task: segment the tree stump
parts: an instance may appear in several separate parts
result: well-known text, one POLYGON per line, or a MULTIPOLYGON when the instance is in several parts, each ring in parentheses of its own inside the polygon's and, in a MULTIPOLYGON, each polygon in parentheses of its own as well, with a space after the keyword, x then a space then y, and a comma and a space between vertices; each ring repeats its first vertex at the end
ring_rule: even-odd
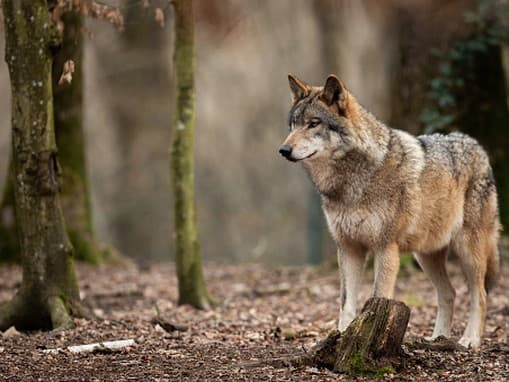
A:
POLYGON ((315 345, 309 354, 311 363, 321 367, 326 367, 336 372, 346 373, 350 375, 382 375, 393 371, 395 365, 399 364, 403 353, 401 345, 407 327, 410 314, 410 309, 402 302, 384 298, 370 298, 364 306, 361 313, 350 325, 343 334, 338 331, 329 332, 328 337, 315 345))

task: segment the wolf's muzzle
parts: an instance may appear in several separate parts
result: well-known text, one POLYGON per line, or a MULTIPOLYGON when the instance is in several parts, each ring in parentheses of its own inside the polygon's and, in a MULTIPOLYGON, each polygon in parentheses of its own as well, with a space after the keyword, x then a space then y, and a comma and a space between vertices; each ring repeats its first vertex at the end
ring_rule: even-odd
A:
POLYGON ((292 147, 288 145, 282 145, 279 149, 279 153, 284 157, 287 159, 291 159, 292 147))

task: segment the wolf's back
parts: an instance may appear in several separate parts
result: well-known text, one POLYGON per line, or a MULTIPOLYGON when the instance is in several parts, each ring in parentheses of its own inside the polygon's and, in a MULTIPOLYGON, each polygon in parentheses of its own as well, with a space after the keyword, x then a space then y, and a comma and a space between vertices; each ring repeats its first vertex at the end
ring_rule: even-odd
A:
POLYGON ((481 177, 489 177, 493 178, 488 156, 479 143, 474 139, 464 134, 456 132, 446 135, 440 134, 424 135, 417 137, 425 152, 426 156, 426 160, 435 164, 440 164, 444 165, 449 169, 456 179, 463 177, 469 178, 478 176, 481 177))

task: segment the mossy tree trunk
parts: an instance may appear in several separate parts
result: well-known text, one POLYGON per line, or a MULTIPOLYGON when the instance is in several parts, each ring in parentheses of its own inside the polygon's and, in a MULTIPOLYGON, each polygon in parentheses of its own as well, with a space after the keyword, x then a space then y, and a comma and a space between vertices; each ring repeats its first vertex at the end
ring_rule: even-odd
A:
POLYGON ((76 10, 71 10, 62 15, 64 30, 61 43, 58 47, 54 56, 52 74, 53 82, 55 129, 56 141, 59 152, 59 161, 61 168, 61 182, 60 199, 69 237, 75 250, 76 259, 94 263, 101 263, 108 254, 108 250, 102 248, 95 239, 92 223, 92 215, 90 202, 86 167, 85 144, 83 126, 83 65, 84 61, 83 52, 83 16, 76 10), (73 75, 71 84, 57 85, 65 62, 71 59, 75 62, 75 71, 73 75))
POLYGON ((55 44, 57 34, 49 15, 47 1, 3 0, 6 43, 5 57, 9 70, 12 94, 12 143, 14 182, 18 236, 23 270, 23 281, 14 299, 0 307, 0 329, 5 329, 12 325, 21 328, 65 328, 73 325, 70 314, 79 311, 79 292, 73 260, 73 248, 67 236, 59 199, 57 152, 54 133, 52 82, 51 76, 52 62, 51 46, 55 44))
MULTIPOLYGON (((99 263, 106 259, 110 253, 107 247, 99 244, 94 238, 86 168, 85 145, 83 127, 83 30, 82 14, 73 10, 63 13, 62 18, 65 28, 62 38, 58 46, 53 48, 53 63, 52 67, 54 116, 56 142, 59 149, 59 162, 61 171, 60 188, 60 197, 69 237, 74 248, 76 259, 93 263, 99 263), (65 62, 71 59, 76 63, 71 84, 57 85, 65 62)), ((5 218, 0 221, 0 259, 5 260, 19 260, 19 249, 16 238, 16 222, 10 218, 14 209, 14 192, 12 172, 9 171, 0 210, 5 218)))
POLYGON ((198 232, 196 221, 194 189, 194 138, 195 116, 195 88, 194 84, 195 64, 194 29, 194 22, 192 0, 177 0, 173 2, 174 8, 175 30, 174 73, 175 95, 173 139, 171 150, 171 170, 174 205, 174 228, 175 252, 179 290, 179 304, 188 304, 201 309, 209 309, 211 300, 206 290, 202 269, 198 232))

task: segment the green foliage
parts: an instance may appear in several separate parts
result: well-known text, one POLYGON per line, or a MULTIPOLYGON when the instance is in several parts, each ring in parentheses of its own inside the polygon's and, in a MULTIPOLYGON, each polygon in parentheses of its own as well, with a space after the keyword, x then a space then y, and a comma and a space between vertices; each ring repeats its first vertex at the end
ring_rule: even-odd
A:
POLYGON ((496 17, 496 5, 489 1, 485 0, 480 2, 477 12, 466 12, 464 16, 465 21, 474 31, 468 36, 456 42, 453 46, 443 50, 435 49, 430 53, 439 61, 436 76, 430 80, 428 93, 429 105, 422 113, 420 119, 423 124, 425 133, 442 132, 450 130, 467 111, 463 106, 463 101, 471 92, 473 85, 475 88, 476 70, 479 59, 488 54, 492 48, 508 41, 508 31, 496 17))

